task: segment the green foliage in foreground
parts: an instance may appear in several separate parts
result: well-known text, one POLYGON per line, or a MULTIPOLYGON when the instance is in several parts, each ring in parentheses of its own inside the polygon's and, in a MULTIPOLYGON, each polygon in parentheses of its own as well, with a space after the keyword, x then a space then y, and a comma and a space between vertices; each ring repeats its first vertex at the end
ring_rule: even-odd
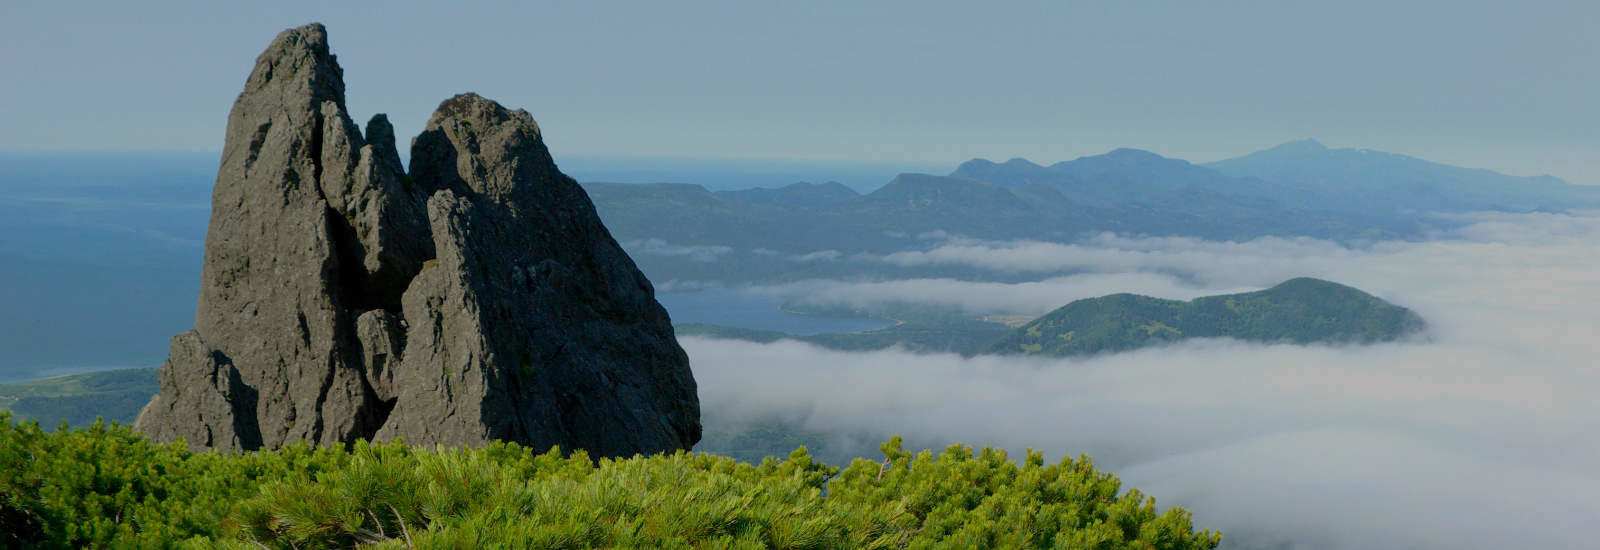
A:
POLYGON ((1196 549, 1217 547, 1219 535, 1194 530, 1186 510, 1155 511, 1153 500, 1132 489, 1124 492, 1115 476, 1097 471, 1086 457, 1049 464, 1031 451, 1019 466, 1001 451, 954 446, 937 455, 903 451, 898 437, 883 445, 884 462, 858 460, 842 471, 813 461, 801 448, 782 461, 767 459, 757 467, 714 455, 685 453, 593 461, 581 452, 567 456, 500 443, 473 450, 427 450, 396 443, 355 445, 352 450, 295 448, 239 455, 189 454, 179 444, 153 445, 125 427, 96 424, 81 430, 46 433, 35 423, 17 425, 0 412, 0 546, 147 548, 182 547, 281 548, 572 548, 595 547, 846 548, 1012 547, 1126 549, 1196 549))
MULTIPOLYGON (((694 451, 722 456, 753 464, 759 464, 768 456, 783 456, 793 449, 804 447, 813 459, 827 461, 841 456, 830 452, 826 434, 807 430, 793 423, 775 419, 764 422, 752 422, 748 424, 726 425, 721 422, 713 423, 708 416, 702 416, 703 436, 701 441, 694 446, 694 451)), ((839 463, 847 462, 854 456, 843 456, 839 463)))
POLYGON ((1351 287, 1312 278, 1295 278, 1263 291, 1203 297, 1188 301, 1167 300, 1130 294, 1119 294, 1075 301, 1031 322, 993 344, 987 353, 1068 356, 1120 351, 1185 339, 1226 337, 1250 341, 1296 343, 1368 343, 1392 341, 1425 328, 1425 322, 1413 312, 1351 287))

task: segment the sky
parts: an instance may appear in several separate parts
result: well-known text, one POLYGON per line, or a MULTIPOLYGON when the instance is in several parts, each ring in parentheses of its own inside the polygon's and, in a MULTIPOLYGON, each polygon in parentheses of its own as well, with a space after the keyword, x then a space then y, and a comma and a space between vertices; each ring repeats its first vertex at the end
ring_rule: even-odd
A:
POLYGON ((942 449, 948 443, 1003 447, 1016 457, 1029 447, 1052 459, 1083 454, 1166 507, 1182 506, 1194 513, 1196 525, 1223 531, 1225 548, 1365 549, 1372 548, 1592 548, 1591 526, 1600 513, 1600 420, 1592 401, 1600 389, 1593 337, 1600 329, 1600 211, 1568 214, 1474 214, 1471 224, 1425 242, 1383 242, 1356 249, 1309 238, 1214 242, 1193 239, 1105 237, 1072 248, 1023 243, 965 243, 926 258, 1006 271, 1072 266, 1090 274, 1015 285, 932 279, 867 283, 820 281, 776 290, 861 306, 881 299, 1031 312, 1026 304, 1058 304, 1087 295, 1124 291, 1175 299, 1265 287, 1294 276, 1315 276, 1346 283, 1412 309, 1429 323, 1423 335, 1377 345, 1271 345, 1205 338, 1118 354, 1066 359, 838 351, 789 340, 766 344, 702 338, 681 338, 694 368, 707 430, 737 430, 742 423, 782 417, 827 436, 824 452, 853 449, 868 458, 891 433, 905 436, 909 447, 942 449))
POLYGON ((1053 162, 1130 146, 1199 162, 1236 156, 1295 139, 1316 138, 1333 147, 1364 147, 1519 175, 1552 174, 1576 183, 1600 184, 1600 72, 1593 69, 1600 56, 1600 2, 1402 2, 1350 0, 1335 2, 629 2, 464 2, 441 6, 414 2, 8 2, 0 7, 0 71, 9 76, 0 110, 0 150, 219 151, 228 109, 259 51, 281 30, 315 20, 328 24, 331 44, 345 69, 350 110, 357 119, 388 112, 400 135, 415 135, 439 101, 468 89, 530 112, 539 121, 555 157, 807 159, 947 166, 975 157, 1053 162))

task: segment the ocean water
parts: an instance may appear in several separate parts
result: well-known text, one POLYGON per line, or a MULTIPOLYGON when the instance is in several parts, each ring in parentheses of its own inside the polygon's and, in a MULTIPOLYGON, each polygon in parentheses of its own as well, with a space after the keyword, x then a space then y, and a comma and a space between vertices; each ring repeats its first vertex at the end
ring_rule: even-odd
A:
MULTIPOLYGON (((92 370, 158 366, 166 356, 170 337, 192 327, 217 154, 34 154, 0 153, 0 383, 92 370)), ((877 320, 801 316, 782 312, 780 299, 727 289, 694 292, 663 293, 658 297, 676 323, 703 323, 781 331, 802 335, 869 330, 886 326, 877 320)), ((730 184, 747 177, 753 167, 748 163, 733 163, 718 177, 715 163, 696 161, 658 173, 703 177, 730 184)), ((758 181, 779 181, 796 174, 787 172, 758 181)), ((815 167, 816 174, 826 174, 827 167, 815 167)))

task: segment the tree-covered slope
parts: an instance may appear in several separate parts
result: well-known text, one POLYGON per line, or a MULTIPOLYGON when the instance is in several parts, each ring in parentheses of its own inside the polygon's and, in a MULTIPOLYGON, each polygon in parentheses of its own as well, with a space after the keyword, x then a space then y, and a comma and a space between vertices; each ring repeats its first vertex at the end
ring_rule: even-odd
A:
POLYGON ((10 410, 17 419, 36 420, 42 425, 53 428, 62 422, 77 427, 87 426, 99 417, 109 421, 131 423, 141 409, 158 390, 155 369, 126 369, 65 376, 36 381, 0 384, 0 410, 10 410))
POLYGON ((1120 351, 1184 339, 1228 337, 1247 341, 1305 343, 1368 343, 1394 340, 1424 327, 1422 319, 1406 308, 1396 306, 1354 288, 1312 278, 1296 278, 1259 292, 1204 297, 1189 301, 1168 300, 1129 294, 1121 294, 1075 301, 1015 330, 989 347, 989 353, 1064 356, 1120 351))
POLYGON ((903 451, 898 437, 883 445, 884 461, 857 460, 842 470, 816 462, 801 448, 784 459, 752 465, 713 455, 685 453, 593 460, 583 454, 543 453, 499 441, 478 449, 446 450, 357 442, 350 450, 292 445, 278 450, 238 454, 190 453, 180 444, 155 445, 121 425, 51 433, 0 414, 0 547, 77 548, 644 548, 1000 548, 1209 549, 1218 546, 1219 535, 1194 529, 1189 512, 1178 508, 1157 511, 1154 500, 1099 470, 1085 457, 1048 463, 1034 451, 1014 462, 1003 451, 953 446, 940 453, 903 451))

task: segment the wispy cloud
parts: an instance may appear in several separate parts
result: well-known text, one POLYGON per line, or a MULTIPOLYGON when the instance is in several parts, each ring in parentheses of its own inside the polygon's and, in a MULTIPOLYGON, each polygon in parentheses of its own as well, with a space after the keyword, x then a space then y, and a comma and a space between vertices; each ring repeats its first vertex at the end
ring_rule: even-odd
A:
POLYGON ((628 241, 619 244, 630 254, 661 256, 676 256, 687 257, 696 261, 711 262, 734 251, 731 247, 716 245, 677 245, 661 239, 649 239, 628 241))
POLYGON ((1138 238, 1104 234, 1075 245, 1029 241, 998 243, 958 239, 927 251, 908 251, 879 256, 853 255, 855 261, 877 261, 906 266, 945 264, 1039 274, 1042 279, 1017 283, 977 282, 943 278, 882 281, 811 280, 763 287, 759 290, 802 302, 868 308, 884 303, 907 302, 956 307, 984 313, 1041 314, 1076 299, 1126 292, 1178 299, 1264 288, 1294 277, 1313 276, 1345 283, 1408 306, 1401 290, 1412 284, 1425 291, 1438 279, 1476 280, 1482 275, 1522 274, 1547 255, 1595 255, 1600 238, 1600 214, 1477 214, 1466 216, 1472 223, 1426 242, 1380 242, 1356 248, 1316 239, 1264 238, 1240 242, 1210 241, 1184 237, 1138 238), (1489 266, 1488 260, 1503 259, 1512 254, 1517 260, 1489 266), (1500 269, 1502 273, 1478 274, 1481 269, 1500 269), (1426 280, 1417 281, 1417 273, 1427 273, 1426 280))
POLYGON ((831 262, 838 261, 842 255, 838 250, 822 250, 794 256, 790 257, 791 261, 804 263, 821 262, 831 262))
MULTIPOLYGON (((1310 238, 1263 237, 1246 241, 1212 241, 1190 237, 1135 237, 1105 233, 1071 244, 1036 241, 986 241, 947 235, 937 236, 942 243, 926 250, 910 250, 880 255, 858 254, 852 258, 906 267, 933 266, 961 266, 1013 273, 1046 273, 1155 271, 1182 274, 1203 283, 1251 279, 1248 272, 1260 273, 1254 279, 1283 277, 1286 272, 1303 271, 1308 264, 1314 267, 1342 264, 1353 258, 1379 254, 1404 254, 1413 249, 1416 242, 1378 242, 1363 246, 1347 246, 1332 241, 1310 238)), ((1489 213, 1458 214, 1447 216, 1467 224, 1434 234, 1431 240, 1470 244, 1539 244, 1546 242, 1590 239, 1600 232, 1593 222, 1596 212, 1583 212, 1576 214, 1523 214, 1489 213)))

